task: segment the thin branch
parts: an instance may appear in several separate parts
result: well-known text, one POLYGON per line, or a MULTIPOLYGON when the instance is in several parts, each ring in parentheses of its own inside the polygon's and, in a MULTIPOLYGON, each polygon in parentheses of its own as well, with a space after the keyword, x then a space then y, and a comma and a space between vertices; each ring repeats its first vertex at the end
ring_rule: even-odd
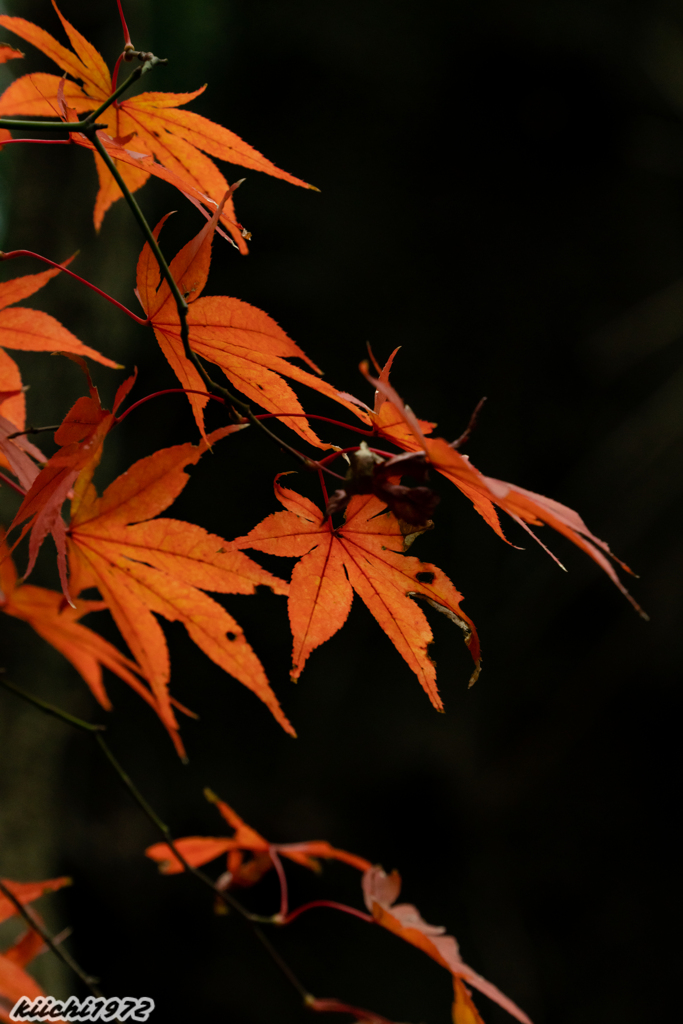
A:
POLYGON ((168 61, 153 57, 153 61, 149 61, 144 65, 136 68, 121 85, 117 87, 107 99, 95 110, 90 113, 83 121, 79 122, 82 132, 90 129, 99 116, 114 103, 118 100, 119 96, 121 95, 156 63, 165 63, 168 61))
POLYGON ((290 983, 297 991, 304 1001, 304 1005, 308 1006, 316 1000, 307 990, 287 964, 260 928, 254 926, 252 929, 253 933, 260 941, 272 959, 290 983))
POLYGON ((125 786, 150 820, 166 837, 170 834, 168 828, 137 788, 130 777, 116 759, 99 732, 95 738, 101 751, 112 766, 125 786))
POLYGON ((13 904, 17 912, 21 916, 31 929, 37 932, 48 947, 60 960, 76 974, 92 994, 96 997, 103 997, 103 994, 96 985, 97 980, 90 975, 72 958, 68 952, 59 946, 41 924, 10 890, 0 878, 0 893, 13 904))
POLYGON ((11 440, 17 437, 45 432, 50 432, 58 430, 60 425, 50 425, 52 426, 30 427, 20 431, 17 431, 11 434, 7 435, 6 440, 11 440))
POLYGON ((146 326, 150 323, 149 319, 144 319, 131 312, 127 307, 95 285, 76 274, 63 265, 32 251, 22 249, 0 254, 0 262, 24 256, 32 257, 62 271, 104 298, 142 326, 146 326))
POLYGON ((0 675, 0 685, 11 691, 25 701, 37 707, 41 710, 60 719, 69 725, 89 733, 96 733, 107 730, 104 725, 96 724, 91 724, 39 698, 27 693, 5 678, 4 673, 0 675))
MULTIPOLYGON (((82 132, 82 126, 84 122, 44 121, 38 121, 18 119, 0 118, 0 127, 15 130, 57 131, 76 132, 82 132)), ((105 130, 109 127, 105 124, 89 124, 90 130, 105 130)))

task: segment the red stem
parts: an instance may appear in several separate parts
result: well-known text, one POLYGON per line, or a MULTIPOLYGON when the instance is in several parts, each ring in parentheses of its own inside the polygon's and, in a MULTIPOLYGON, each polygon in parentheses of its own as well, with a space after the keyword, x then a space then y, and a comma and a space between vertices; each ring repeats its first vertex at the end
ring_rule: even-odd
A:
MULTIPOLYGON (((118 425, 128 414, 141 405, 153 398, 166 394, 184 393, 185 394, 198 394, 220 402, 225 405, 228 404, 226 399, 201 390, 193 389, 174 388, 172 389, 165 389, 151 394, 140 399, 126 410, 118 417, 114 421, 114 425, 118 425)), ((345 478, 323 466, 322 469, 318 469, 319 474, 322 470, 338 479, 342 480, 345 478)), ((310 460, 311 466, 318 467, 318 463, 310 460)), ((311 418, 318 419, 326 419, 323 417, 312 416, 311 418)), ((272 415, 286 416, 291 415, 286 413, 272 415)), ((305 414, 292 414, 298 417, 307 415, 305 414)), ((256 419, 261 419, 261 416, 257 416, 256 419)))
MULTIPOLYGON (((313 414, 300 413, 268 413, 255 415, 254 419, 260 420, 281 417, 302 418, 312 419, 329 423, 349 429, 371 437, 375 436, 374 432, 365 431, 349 424, 326 417, 313 414)), ((129 407, 115 420, 115 424, 119 423, 132 411, 149 400, 161 395, 177 393, 198 394, 221 402, 226 405, 226 400, 206 391, 180 388, 172 388, 159 391, 144 397, 129 407)), ((394 455, 377 449, 370 449, 390 458, 394 455)), ((335 454, 319 461, 324 462, 340 453, 335 454)), ((150 321, 139 321, 146 326, 150 321)), ((353 451, 357 448, 350 448, 343 451, 353 451)))
POLYGON ((325 509, 329 503, 329 497, 324 479, 322 464, 318 468, 317 473, 318 471, 319 480, 323 494, 325 509))
POLYGON ((306 1001, 306 1008, 316 1012, 334 1012, 354 1015, 357 1021, 361 1021, 365 1024, 393 1024, 387 1018, 370 1011, 341 1002, 336 999, 314 999, 306 1001))
MULTIPOLYGON (((117 59, 112 74, 112 84, 111 88, 112 92, 116 91, 118 75, 121 63, 125 54, 121 53, 117 59)), ((119 105, 118 100, 115 100, 113 106, 118 107, 119 105)))
POLYGON ((369 923, 374 923, 375 919, 371 916, 346 905, 334 901, 322 900, 315 900, 297 908, 287 915, 281 924, 288 924, 301 914, 310 909, 318 907, 325 907, 339 910, 346 913, 359 918, 369 923))
POLYGON ((0 478, 8 485, 24 498, 26 494, 26 490, 21 487, 0 471, 0 478))
POLYGON ((220 402, 226 405, 226 400, 220 397, 204 391, 191 389, 175 388, 170 389, 165 389, 148 395, 142 398, 129 407, 118 417, 114 421, 114 425, 118 425, 134 410, 151 399, 162 395, 179 393, 190 394, 198 394, 220 402))
POLYGON ((34 258, 60 270, 86 286, 106 299, 134 320, 139 324, 145 326, 149 325, 149 319, 143 319, 139 317, 118 301, 87 280, 74 273, 64 266, 53 261, 41 255, 28 250, 16 250, 2 255, 2 260, 6 260, 26 256, 34 258))
POLYGON ((268 413, 257 415, 255 418, 259 420, 276 417, 288 416, 294 418, 299 418, 303 416, 307 418, 325 422, 345 428, 369 437, 376 437, 375 432, 364 430, 355 426, 337 420, 322 416, 310 414, 282 413, 268 413))
POLYGON ((54 144, 61 145, 71 145, 71 139, 60 140, 50 139, 39 139, 25 138, 17 139, 11 138, 13 139, 6 140, 0 143, 0 149, 6 145, 16 143, 26 143, 45 144, 50 145, 54 144))
POLYGON ((124 46, 132 46, 132 44, 130 35, 122 8, 121 0, 117 0, 118 9, 123 31, 124 39, 124 46))

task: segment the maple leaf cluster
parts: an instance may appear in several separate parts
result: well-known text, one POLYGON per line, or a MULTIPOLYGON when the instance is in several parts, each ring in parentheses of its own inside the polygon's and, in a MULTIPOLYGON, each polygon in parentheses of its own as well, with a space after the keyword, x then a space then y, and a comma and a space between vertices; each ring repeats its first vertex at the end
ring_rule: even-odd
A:
MULTIPOLYGON (((574 511, 550 499, 482 474, 459 449, 463 442, 433 436, 434 423, 417 418, 389 382, 395 351, 383 367, 362 362, 360 371, 375 393, 372 406, 323 380, 320 369, 268 314, 230 295, 206 295, 215 233, 226 233, 243 253, 246 234, 236 218, 231 187, 210 157, 258 170, 310 189, 305 182, 281 170, 230 131, 183 107, 202 93, 145 92, 110 102, 117 81, 100 55, 55 7, 73 50, 23 18, 0 15, 0 24, 53 60, 66 77, 34 72, 17 78, 0 97, 0 116, 59 119, 67 126, 99 108, 97 137, 130 194, 155 176, 176 187, 201 210, 206 223, 165 268, 155 248, 168 213, 148 236, 137 263, 136 294, 145 316, 130 315, 153 333, 191 406, 199 439, 148 454, 98 493, 93 481, 108 435, 136 406, 122 410, 135 383, 135 374, 119 385, 111 410, 104 408, 83 359, 117 370, 120 364, 86 345, 46 312, 16 305, 68 269, 66 263, 0 284, 0 456, 3 482, 22 496, 14 518, 0 538, 0 611, 24 621, 71 662, 103 709, 112 709, 102 673, 105 669, 134 689, 159 717, 181 758, 185 753, 176 712, 194 715, 172 695, 170 653, 159 618, 181 623, 200 651, 259 698, 286 732, 295 735, 258 657, 237 621, 210 594, 253 595, 261 585, 286 598, 292 637, 291 678, 297 681, 312 653, 345 626, 355 592, 417 678, 435 709, 444 710, 429 649, 434 638, 424 608, 446 615, 462 633, 474 664, 470 685, 479 676, 481 653, 476 626, 462 608, 463 597, 444 570, 413 555, 411 546, 432 523, 440 499, 432 480, 436 473, 457 487, 500 538, 508 543, 497 514, 500 509, 537 540, 532 528, 547 524, 590 556, 639 610, 610 563, 611 552, 574 511), (275 477, 275 499, 281 506, 241 537, 226 540, 196 525, 164 515, 189 482, 188 469, 227 437, 240 444, 246 427, 254 440, 265 419, 275 420, 313 450, 313 455, 288 447, 304 466, 317 472, 321 485, 320 504, 275 477), (54 432, 56 451, 49 459, 27 437, 25 396, 20 371, 5 349, 64 353, 82 365, 88 385, 54 432), (365 440, 345 450, 318 436, 295 388, 302 385, 329 400, 334 417, 316 418, 355 431, 365 440), (26 583, 47 536, 54 540, 62 589, 58 592, 26 583), (84 615, 108 609, 127 648, 125 653, 80 622, 84 615), (273 575, 245 553, 245 549, 296 560, 289 580, 273 575), (232 408, 230 424, 207 433, 204 417, 208 401, 216 397, 232 408), (20 579, 11 554, 28 537, 27 567, 20 579), (220 371, 225 386, 209 379, 206 363, 220 371), (325 480, 342 482, 330 497, 325 480), (331 469, 347 458, 346 476, 331 469)), ((401 878, 324 841, 272 845, 244 822, 229 806, 211 796, 234 835, 227 837, 189 837, 146 851, 169 875, 228 856, 222 887, 250 887, 273 868, 283 882, 282 857, 315 871, 322 860, 339 860, 361 872, 367 918, 426 953, 454 976, 454 1024, 482 1024, 467 985, 478 989, 527 1024, 529 1019, 517 1006, 462 961, 455 938, 426 923, 412 905, 397 903, 401 878)), ((30 932, 0 956, 0 996, 10 1000, 39 946, 30 932)), ((99 184, 94 210, 95 227, 123 193, 100 152, 94 152, 99 184)), ((385 1020, 332 1000, 317 1000, 312 1009, 356 1013, 357 1020, 385 1020)), ((15 891, 27 902, 62 879, 15 891)), ((71 129, 70 143, 95 151, 91 135, 71 129)), ((0 62, 25 55, 2 43, 0 62)), ((290 920, 283 888, 279 924, 290 920)), ((1 127, 0 143, 12 141, 11 132, 1 127)))
MULTIPOLYGON (((119 389, 112 413, 102 409, 95 387, 68 412, 54 439, 61 449, 48 460, 19 433, 25 425, 25 404, 18 369, 3 348, 63 351, 114 367, 118 364, 88 347, 45 313, 14 306, 59 272, 58 268, 0 284, 0 443, 6 464, 26 493, 10 529, 24 523, 23 533, 30 532, 28 573, 48 532, 54 536, 66 602, 8 578, 3 610, 28 621, 54 644, 57 619, 61 622, 58 646, 79 670, 103 707, 110 707, 100 676, 104 664, 136 689, 155 708, 180 753, 184 753, 169 690, 170 667, 166 641, 154 615, 183 622, 191 637, 213 660, 259 696, 286 730, 294 733, 252 649, 235 620, 203 591, 252 594, 259 583, 286 594, 293 639, 292 678, 297 680, 309 655, 345 624, 355 590, 415 674, 435 707, 443 709, 428 648, 434 638, 418 600, 447 615, 462 629, 478 673, 480 656, 476 628, 461 607, 462 596, 442 570, 405 553, 408 545, 426 526, 439 498, 430 488, 401 485, 406 472, 425 482, 429 467, 456 485, 503 540, 496 505, 526 529, 545 522, 580 546, 624 589, 607 557, 609 550, 569 508, 518 487, 485 477, 451 443, 431 436, 433 425, 414 416, 388 381, 395 351, 375 379, 364 363, 361 369, 376 391, 373 408, 320 379, 318 368, 267 314, 231 296, 201 296, 209 275, 213 235, 232 197, 224 195, 207 223, 170 263, 170 272, 188 304, 187 325, 191 352, 220 368, 232 386, 316 448, 331 449, 312 429, 299 400, 285 378, 306 385, 356 415, 367 432, 407 454, 385 458, 373 454, 322 509, 276 480, 276 498, 287 510, 270 516, 245 536, 228 543, 189 524, 154 517, 167 508, 188 482, 184 467, 195 462, 219 436, 206 437, 203 415, 209 398, 197 367, 184 350, 178 306, 148 242, 138 260, 136 293, 163 352, 189 397, 202 442, 161 451, 136 464, 97 499, 91 480, 107 436, 133 379, 119 389), (133 656, 119 654, 76 621, 103 604, 73 600, 90 586, 98 588, 133 656), (297 559, 290 585, 266 572, 242 553, 243 547, 297 559), (70 524, 64 524, 60 509, 72 491, 70 524), (345 510, 345 523, 334 525, 334 514, 345 510), (305 362, 315 374, 296 365, 294 359, 305 362)), ((75 54, 23 19, 0 15, 0 23, 45 52, 82 85, 41 73, 19 77, 0 98, 0 114, 53 115, 59 89, 78 112, 95 109, 111 92, 111 78, 100 56, 60 14, 75 54)), ((107 114, 118 119, 112 139, 129 135, 133 117, 140 146, 179 172, 169 154, 183 133, 193 132, 204 119, 174 109, 179 97, 154 93, 121 102, 107 114), (164 112, 164 129, 149 129, 152 108, 164 112)), ((118 194, 108 171, 101 167, 96 222, 118 194)), ((247 161, 248 146, 215 154, 247 161)), ((199 166, 186 145, 184 173, 199 166)), ((138 189, 147 178, 137 176, 127 184, 138 189)), ((352 457, 358 470, 364 446, 352 457)), ((225 139, 216 125, 212 137, 225 139)))

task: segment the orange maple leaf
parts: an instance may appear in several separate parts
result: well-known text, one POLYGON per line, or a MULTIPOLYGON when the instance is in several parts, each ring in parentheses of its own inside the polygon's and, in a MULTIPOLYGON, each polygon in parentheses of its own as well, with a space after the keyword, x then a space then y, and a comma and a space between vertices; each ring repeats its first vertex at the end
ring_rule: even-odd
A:
POLYGON ((43 990, 33 978, 17 963, 13 959, 11 955, 14 947, 12 947, 4 953, 0 953, 0 1021, 12 1024, 9 1012, 19 999, 23 997, 32 1000, 44 994, 43 990))
MULTIPOLYGON (((190 866, 195 867, 208 863, 224 853, 228 853, 227 862, 228 877, 226 881, 229 886, 252 886, 275 865, 273 854, 281 855, 310 870, 321 871, 318 858, 339 860, 361 871, 367 871, 371 866, 369 861, 349 852, 332 847, 328 842, 320 840, 281 844, 272 844, 244 822, 234 810, 209 790, 205 790, 206 798, 216 805, 221 815, 234 831, 233 837, 187 837, 176 840, 174 844, 190 866), (245 862, 244 854, 252 854, 245 862)), ((166 874, 182 873, 186 869, 168 845, 162 842, 148 847, 145 852, 148 857, 158 863, 161 873, 166 874)))
POLYGON ((4 43, 0 43, 0 63, 4 63, 12 59, 21 58, 25 56, 21 51, 15 49, 8 44, 4 43))
POLYGON ((628 573, 632 571, 614 556, 606 543, 594 535, 575 511, 551 499, 503 481, 487 477, 474 467, 467 456, 463 455, 444 439, 428 437, 435 425, 418 419, 389 383, 389 373, 397 348, 376 379, 369 374, 367 362, 361 364, 360 370, 376 388, 374 408, 370 409, 365 404, 345 393, 338 393, 347 408, 351 407, 358 417, 378 434, 406 451, 424 451, 427 462, 463 492, 488 524, 507 543, 496 512, 496 506, 506 512, 533 537, 560 566, 564 568, 556 557, 536 535, 530 526, 547 524, 563 535, 592 558, 607 574, 643 618, 648 617, 623 585, 609 560, 610 557, 628 573))
MULTIPOLYGON (((405 941, 420 949, 459 979, 463 980, 497 1003, 524 1024, 531 1024, 529 1017, 496 987, 478 974, 462 960, 457 942, 453 936, 445 934, 445 927, 428 925, 413 905, 395 903, 401 888, 401 877, 396 871, 387 876, 380 866, 374 866, 364 873, 362 884, 366 905, 376 922, 405 941)), ((457 1020, 455 1024, 480 1024, 478 1016, 457 1020)))
MULTIPOLYGON (((227 183, 210 156, 269 174, 305 188, 313 187, 277 167, 232 132, 196 113, 179 108, 203 93, 206 85, 191 93, 146 92, 120 101, 106 110, 98 120, 108 126, 106 134, 113 140, 133 139, 132 148, 142 157, 152 158, 174 175, 191 193, 207 195, 217 204, 226 191, 227 183)), ((111 75, 101 55, 62 15, 53 0, 53 4, 73 47, 72 51, 63 46, 47 32, 22 18, 0 15, 0 24, 42 51, 73 79, 62 84, 63 102, 78 113, 96 110, 113 92, 111 75)), ((0 115, 25 117, 58 116, 62 78, 54 75, 39 73, 24 76, 14 81, 0 98, 0 115)), ((95 156, 100 184, 94 211, 95 227, 99 228, 106 210, 121 196, 121 191, 100 157, 95 156)), ((148 180, 151 169, 149 164, 122 163, 118 154, 119 170, 128 188, 134 192, 148 180)), ((235 237, 235 214, 230 200, 222 215, 222 221, 235 237)))
POLYGON ((471 682, 477 678, 479 667, 479 642, 474 624, 460 608, 461 596, 446 575, 436 566, 404 554, 410 540, 422 530, 412 527, 407 539, 398 520, 375 495, 355 495, 348 504, 344 526, 335 529, 330 519, 307 498, 280 486, 276 479, 275 494, 287 511, 272 514, 245 536, 232 541, 232 548, 252 548, 271 554, 301 559, 293 569, 288 608, 293 637, 292 678, 297 680, 310 653, 336 633, 346 623, 355 590, 416 675, 437 710, 444 708, 436 687, 436 668, 426 651, 434 636, 422 611, 411 598, 422 599, 446 615, 462 629, 476 667, 471 682))
POLYGON ((10 396, 0 401, 0 413, 15 424, 16 429, 21 430, 25 425, 25 403, 19 370, 16 364, 5 352, 5 348, 28 351, 67 352, 91 358, 109 367, 120 368, 118 364, 82 343, 53 317, 39 310, 13 306, 15 303, 32 295, 59 273, 60 269, 52 269, 37 274, 20 277, 0 284, 0 393, 13 392, 10 396))
POLYGON ((112 706, 103 684, 102 667, 107 668, 128 684, 155 709, 155 698, 137 677, 142 674, 141 669, 105 639, 78 622, 86 614, 106 608, 105 601, 75 599, 72 606, 67 604, 62 593, 26 584, 17 586, 17 572, 8 552, 0 529, 0 612, 27 622, 35 632, 67 658, 80 674, 101 706, 106 710, 111 710, 112 706))
MULTIPOLYGON (((22 997, 32 1000, 45 994, 37 982, 22 968, 46 948, 41 936, 34 929, 28 929, 11 946, 0 953, 0 1021, 11 1023, 9 1012, 14 1004, 22 997)), ((30 903, 46 893, 54 891, 71 884, 71 878, 62 877, 40 882, 21 883, 3 879, 3 883, 23 905, 30 903)), ((0 922, 18 914, 17 910, 13 903, 0 892, 0 922)))
POLYGON ((30 531, 29 560, 25 576, 29 575, 33 568, 40 548, 47 534, 51 532, 57 548, 60 577, 65 596, 70 600, 67 578, 65 529, 61 514, 61 508, 78 476, 82 476, 81 487, 89 482, 101 457, 103 442, 114 423, 116 411, 135 381, 135 374, 127 379, 117 390, 112 413, 102 408, 97 390, 93 384, 86 366, 80 356, 69 356, 79 364, 87 377, 90 395, 77 400, 54 435, 54 440, 62 449, 51 457, 33 480, 10 526, 10 530, 26 521, 21 537, 30 531))
POLYGON ((276 593, 285 594, 289 586, 260 567, 240 552, 228 550, 229 543, 195 525, 168 518, 153 519, 174 501, 189 479, 184 467, 195 464, 211 444, 244 427, 235 424, 215 431, 198 446, 186 444, 164 449, 138 461, 106 489, 99 499, 90 479, 92 463, 80 476, 74 488, 70 524, 67 531, 71 588, 75 597, 85 588, 97 587, 155 697, 157 711, 182 757, 183 750, 168 688, 170 673, 169 655, 163 632, 153 612, 171 621, 181 621, 191 638, 213 661, 255 693, 287 732, 296 735, 270 686, 262 666, 234 618, 202 591, 251 594, 257 585, 267 585, 276 593))
POLYGON ((454 1001, 452 1009, 452 1014, 453 1024, 485 1024, 479 1013, 471 998, 471 994, 459 976, 453 975, 454 995, 454 1001))
MULTIPOLYGON (((170 265, 172 275, 189 306, 187 317, 190 346, 199 357, 218 366, 235 388, 269 412, 294 415, 281 415, 281 421, 317 448, 329 448, 311 429, 296 395, 283 376, 305 384, 337 402, 340 395, 331 385, 288 361, 295 358, 303 360, 317 373, 321 372, 302 350, 268 314, 238 299, 225 296, 200 296, 207 282, 210 266, 212 240, 221 206, 191 241, 182 248, 170 265)), ((195 366, 185 356, 180 336, 180 323, 176 305, 167 282, 162 281, 158 265, 149 245, 145 244, 137 265, 137 295, 146 314, 152 323, 160 347, 184 389, 204 391, 205 385, 195 366)), ((191 393, 189 399, 199 428, 203 433, 203 410, 209 398, 191 393)), ((157 237, 165 221, 165 216, 153 232, 157 237)))
MULTIPOLYGON (((44 463, 46 459, 42 452, 23 435, 15 437, 17 426, 0 414, 0 467, 9 469, 17 478, 21 487, 27 490, 33 482, 39 471, 38 463, 44 463)), ((0 396, 14 397, 18 392, 13 391, 0 392, 0 396)))
MULTIPOLYGON (((55 891, 72 884, 72 879, 66 876, 56 878, 43 881, 29 882, 17 882, 6 879, 2 879, 4 885, 21 904, 25 905, 33 902, 43 895, 55 891)), ((16 907, 4 894, 0 892, 0 923, 18 914, 16 907)))

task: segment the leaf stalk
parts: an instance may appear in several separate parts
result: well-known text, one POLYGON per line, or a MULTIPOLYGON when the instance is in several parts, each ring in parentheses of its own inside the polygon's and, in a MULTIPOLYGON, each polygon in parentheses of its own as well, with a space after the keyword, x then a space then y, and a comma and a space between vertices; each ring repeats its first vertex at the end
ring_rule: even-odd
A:
POLYGON ((0 262, 24 256, 32 257, 60 270, 89 288, 104 298, 142 326, 148 326, 149 320, 138 316, 117 300, 92 283, 60 264, 32 251, 22 249, 0 254, 0 262))

